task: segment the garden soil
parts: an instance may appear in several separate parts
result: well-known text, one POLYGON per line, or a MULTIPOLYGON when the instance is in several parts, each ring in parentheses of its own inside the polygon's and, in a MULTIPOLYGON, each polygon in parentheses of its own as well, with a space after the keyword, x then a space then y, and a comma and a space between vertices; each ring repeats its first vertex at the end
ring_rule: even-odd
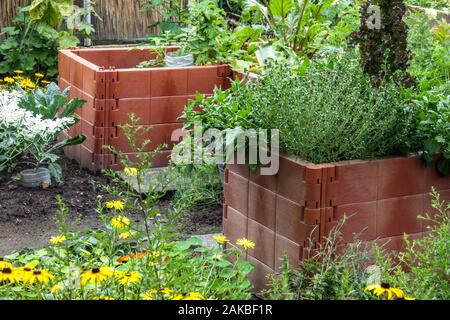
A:
MULTIPOLYGON (((59 194, 70 210, 70 220, 81 219, 75 228, 81 230, 85 228, 98 228, 101 224, 101 220, 95 210, 99 196, 105 201, 111 200, 103 186, 108 183, 108 178, 98 174, 93 174, 80 168, 78 164, 74 163, 64 157, 61 164, 63 168, 64 182, 62 186, 45 189, 27 189, 22 187, 15 177, 21 168, 19 168, 12 174, 0 174, 0 257, 8 254, 15 250, 40 248, 48 244, 50 238, 58 234, 58 229, 54 221, 54 214, 57 208, 55 197, 59 194)), ((221 232, 221 206, 211 206, 204 208, 199 208, 194 211, 186 213, 183 217, 179 227, 180 231, 186 234, 198 234, 221 232)), ((171 197, 167 197, 160 202, 162 208, 167 208, 171 197)), ((139 220, 139 216, 132 216, 132 220, 139 220)))

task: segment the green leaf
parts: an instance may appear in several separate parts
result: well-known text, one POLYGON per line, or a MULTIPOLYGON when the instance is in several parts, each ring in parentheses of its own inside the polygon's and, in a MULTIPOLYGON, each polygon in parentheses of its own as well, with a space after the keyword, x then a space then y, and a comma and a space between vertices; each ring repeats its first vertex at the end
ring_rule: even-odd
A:
POLYGON ((279 17, 285 18, 288 14, 293 8, 293 0, 271 0, 269 4, 269 7, 271 11, 274 16, 279 17))

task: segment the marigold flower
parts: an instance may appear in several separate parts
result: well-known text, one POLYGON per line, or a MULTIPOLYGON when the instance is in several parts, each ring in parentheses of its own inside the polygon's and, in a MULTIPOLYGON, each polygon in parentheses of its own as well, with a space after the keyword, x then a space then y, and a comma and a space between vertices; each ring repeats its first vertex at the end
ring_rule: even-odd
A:
POLYGON ((48 282, 54 278, 54 276, 50 273, 45 270, 33 270, 30 272, 28 272, 26 277, 23 276, 24 274, 22 273, 22 280, 25 284, 29 283, 27 284, 33 285, 35 282, 47 284, 48 282))
POLYGON ((119 279, 119 283, 122 285, 126 286, 127 285, 138 283, 142 278, 141 274, 135 271, 125 272, 127 271, 119 271, 117 274, 117 278, 119 279))
POLYGON ((112 277, 113 273, 114 273, 112 269, 108 267, 102 267, 100 268, 94 268, 86 272, 81 275, 81 285, 84 286, 88 283, 94 284, 98 284, 102 282, 107 280, 108 278, 112 277))
POLYGON ((50 243, 55 245, 57 244, 61 244, 67 240, 68 239, 64 236, 66 235, 58 235, 60 236, 53 237, 50 239, 50 243))
POLYGON ((124 169, 124 173, 128 176, 137 176, 138 174, 138 170, 137 168, 133 168, 127 167, 124 169))
POLYGON ((226 244, 224 243, 229 242, 229 239, 225 238, 227 237, 223 235, 215 235, 217 236, 213 236, 213 238, 217 243, 222 244, 226 244))
POLYGON ((130 223, 130 221, 127 217, 123 216, 116 216, 112 218, 111 223, 112 226, 117 229, 122 229, 127 227, 130 223))
POLYGON ((109 209, 113 209, 119 211, 124 210, 124 202, 119 200, 114 200, 116 201, 112 201, 106 202, 106 207, 109 209))
POLYGON ((373 293, 375 296, 380 297, 384 295, 385 293, 387 296, 387 300, 392 300, 392 298, 403 298, 405 295, 404 291, 400 289, 390 287, 390 285, 386 283, 381 283, 383 284, 373 284, 366 287, 364 291, 373 293))
POLYGON ((251 249, 255 248, 255 243, 250 240, 249 240, 245 238, 242 238, 237 240, 236 244, 243 247, 246 252, 250 247, 251 249))
POLYGON ((18 283, 20 274, 18 273, 16 269, 7 267, 0 270, 0 284, 5 283, 18 283))

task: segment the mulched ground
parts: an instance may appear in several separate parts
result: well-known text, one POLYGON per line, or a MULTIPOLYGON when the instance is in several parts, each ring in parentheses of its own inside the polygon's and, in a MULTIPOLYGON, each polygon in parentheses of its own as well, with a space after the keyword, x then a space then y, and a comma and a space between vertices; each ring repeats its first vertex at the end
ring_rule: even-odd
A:
MULTIPOLYGON (((78 227, 81 231, 84 227, 97 228, 101 223, 100 219, 95 211, 98 196, 102 196, 105 202, 110 198, 103 186, 108 183, 108 178, 99 174, 95 175, 80 168, 78 164, 72 162, 62 156, 62 165, 64 177, 64 185, 57 187, 53 186, 47 189, 25 189, 13 178, 22 168, 17 168, 16 172, 10 174, 6 173, 0 174, 0 257, 8 254, 12 251, 27 248, 34 249, 39 248, 47 244, 50 237, 57 234, 57 228, 53 220, 53 215, 57 208, 55 197, 59 194, 71 211, 70 218, 81 217, 78 227)), ((188 213, 180 220, 179 231, 186 234, 199 234, 220 232, 222 220, 222 210, 221 206, 204 207, 188 213)), ((160 202, 162 207, 166 207, 170 200, 170 196, 160 202)), ((133 217, 136 221, 139 217, 133 217)))

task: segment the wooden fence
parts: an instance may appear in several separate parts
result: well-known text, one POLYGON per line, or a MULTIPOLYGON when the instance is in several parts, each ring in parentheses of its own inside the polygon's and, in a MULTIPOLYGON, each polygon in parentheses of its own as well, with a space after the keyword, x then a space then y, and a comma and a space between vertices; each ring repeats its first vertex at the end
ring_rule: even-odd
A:
MULTIPOLYGON (((158 32, 158 28, 153 26, 155 22, 159 21, 161 16, 157 11, 149 12, 144 12, 141 5, 144 0, 95 0, 95 9, 98 15, 102 20, 93 17, 92 19, 96 32, 93 39, 99 41, 120 41, 143 38, 145 35, 158 32)), ((19 7, 29 2, 31 0, 0 0, 0 28, 10 25, 19 7)), ((82 6, 84 0, 74 0, 75 5, 82 6)))

